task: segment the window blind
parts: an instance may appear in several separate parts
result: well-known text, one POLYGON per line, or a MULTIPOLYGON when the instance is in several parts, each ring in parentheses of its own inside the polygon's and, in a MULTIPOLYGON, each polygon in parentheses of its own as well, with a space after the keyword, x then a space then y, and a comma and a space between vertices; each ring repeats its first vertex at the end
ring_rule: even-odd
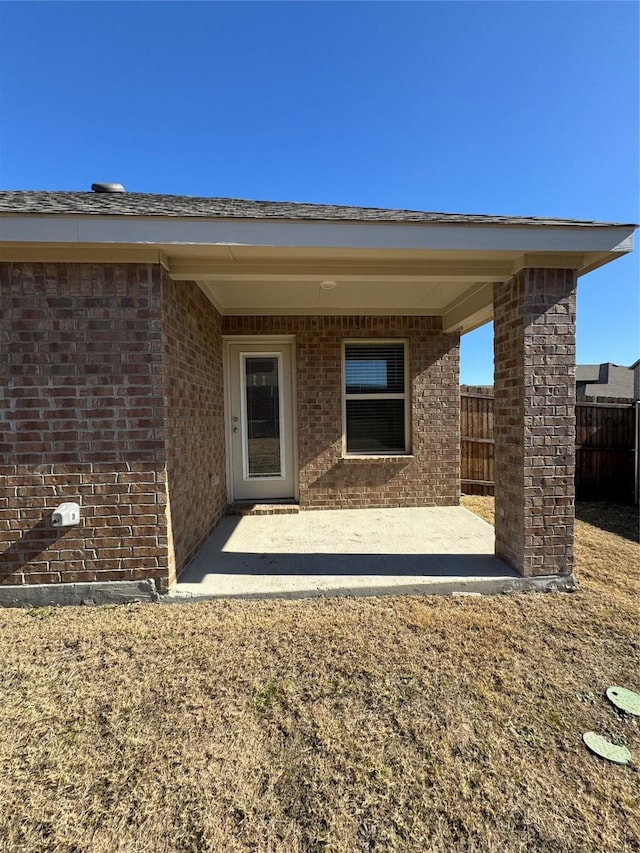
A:
POLYGON ((348 453, 374 455, 406 453, 406 422, 405 345, 399 342, 363 343, 345 343, 345 417, 346 449, 348 453))

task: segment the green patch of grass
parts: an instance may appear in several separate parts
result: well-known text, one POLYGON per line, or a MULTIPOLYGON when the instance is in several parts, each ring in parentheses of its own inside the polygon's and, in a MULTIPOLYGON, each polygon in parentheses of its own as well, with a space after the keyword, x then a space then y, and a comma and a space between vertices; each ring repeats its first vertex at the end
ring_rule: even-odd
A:
POLYGON ((26 610, 27 615, 38 621, 42 621, 53 618, 59 610, 53 607, 34 607, 26 610))
POLYGON ((271 707, 275 698, 281 689, 279 681, 274 680, 270 680, 263 686, 255 689, 254 695, 252 699, 252 706, 260 711, 266 711, 271 707))

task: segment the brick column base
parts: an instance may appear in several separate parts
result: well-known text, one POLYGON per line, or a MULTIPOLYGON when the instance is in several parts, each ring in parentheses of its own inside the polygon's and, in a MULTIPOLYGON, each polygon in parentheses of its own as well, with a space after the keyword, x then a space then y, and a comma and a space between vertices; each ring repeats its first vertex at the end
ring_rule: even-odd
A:
POLYGON ((575 302, 576 276, 574 270, 554 269, 523 269, 508 282, 494 285, 494 328, 495 399, 494 407, 496 535, 496 554, 524 576, 569 574, 573 571, 575 436, 575 302))

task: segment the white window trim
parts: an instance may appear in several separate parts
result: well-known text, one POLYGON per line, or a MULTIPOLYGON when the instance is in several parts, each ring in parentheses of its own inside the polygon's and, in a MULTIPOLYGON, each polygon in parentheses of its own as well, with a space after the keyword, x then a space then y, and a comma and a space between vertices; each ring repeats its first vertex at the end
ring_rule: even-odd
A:
POLYGON ((347 338, 342 341, 341 349, 342 369, 341 390, 342 412, 342 458, 364 459, 369 458, 390 458, 411 456, 410 437, 410 419, 411 405, 409 359, 409 344, 406 339, 390 338, 347 338), (366 400, 399 399, 405 399, 404 414, 405 438, 404 444, 405 448, 404 452, 382 453, 375 453, 371 451, 356 453, 347 451, 347 424, 346 403, 348 399, 366 400), (346 345, 386 345, 402 344, 404 348, 404 394, 346 394, 346 345))

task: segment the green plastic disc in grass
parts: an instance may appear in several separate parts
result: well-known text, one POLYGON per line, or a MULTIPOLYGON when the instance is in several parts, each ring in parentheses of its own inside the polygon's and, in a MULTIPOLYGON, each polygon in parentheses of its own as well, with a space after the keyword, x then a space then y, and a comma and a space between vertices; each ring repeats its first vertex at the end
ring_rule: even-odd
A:
POLYGON ((625 712, 636 716, 640 716, 640 694, 623 687, 617 686, 611 686, 606 691, 606 696, 616 707, 625 712))
POLYGON ((605 759, 618 764, 624 765, 628 764, 631 758, 631 754, 626 747, 617 745, 611 742, 602 736, 594 732, 586 732, 583 736, 583 740, 588 749, 597 755, 605 759))

